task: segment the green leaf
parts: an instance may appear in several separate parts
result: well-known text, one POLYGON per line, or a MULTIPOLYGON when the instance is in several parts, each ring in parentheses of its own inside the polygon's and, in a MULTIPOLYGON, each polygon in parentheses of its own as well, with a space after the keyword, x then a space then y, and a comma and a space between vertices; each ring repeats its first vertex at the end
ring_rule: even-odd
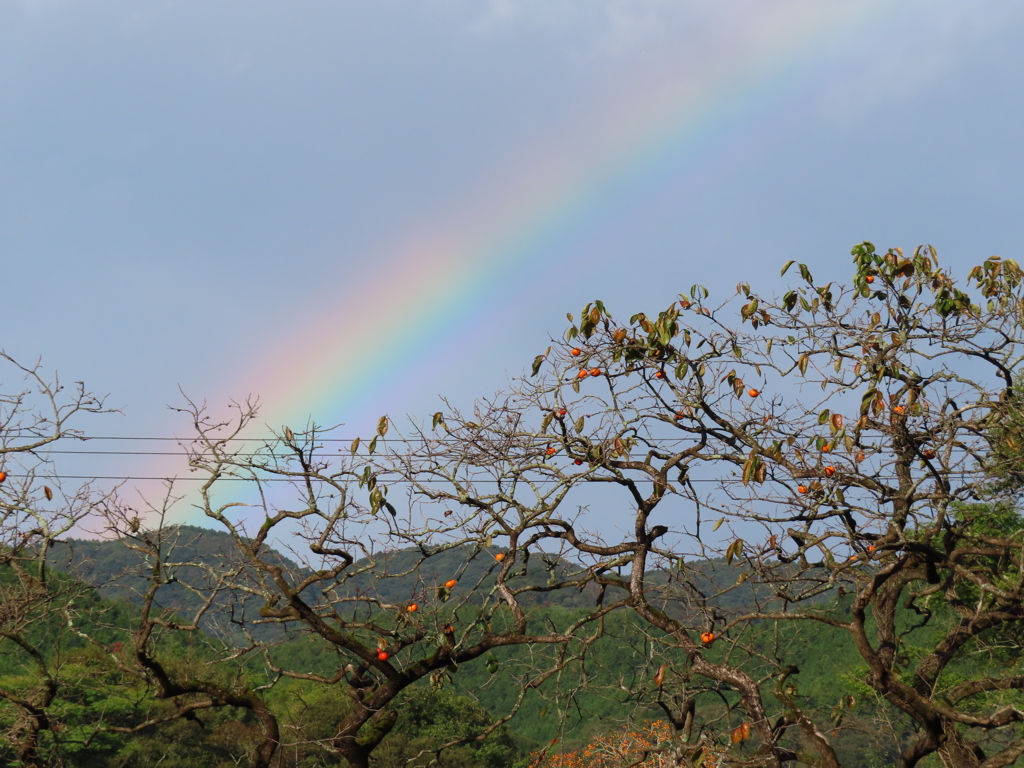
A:
POLYGON ((544 355, 537 355, 533 361, 532 368, 531 377, 537 375, 544 360, 544 355))
POLYGON ((781 271, 780 276, 784 276, 788 270, 795 262, 795 260, 790 260, 786 262, 781 271))
POLYGON ((742 482, 744 486, 748 485, 751 480, 755 475, 760 463, 758 455, 752 452, 747 459, 744 464, 742 472, 742 482))
POLYGON ((371 455, 375 453, 378 438, 379 437, 375 436, 371 441, 368 446, 368 450, 371 455))
POLYGON ((350 451, 351 455, 355 455, 358 451, 361 440, 358 436, 352 442, 350 446, 350 451))
POLYGON ((388 418, 385 414, 385 416, 380 417, 377 426, 377 436, 383 437, 388 432, 389 426, 388 418))
POLYGON ((575 430, 577 434, 581 434, 584 428, 585 418, 584 416, 580 416, 576 421, 574 427, 575 425, 575 430))
POLYGON ((439 411, 433 415, 432 424, 432 428, 436 429, 439 424, 443 422, 443 412, 439 411))
POLYGON ((878 393, 876 388, 873 387, 868 389, 862 399, 860 410, 860 414, 868 414, 871 405, 878 393))

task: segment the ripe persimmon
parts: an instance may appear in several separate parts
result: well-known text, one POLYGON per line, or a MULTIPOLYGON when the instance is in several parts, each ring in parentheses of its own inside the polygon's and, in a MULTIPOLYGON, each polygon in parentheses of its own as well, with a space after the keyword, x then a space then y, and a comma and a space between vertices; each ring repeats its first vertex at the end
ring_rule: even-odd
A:
POLYGON ((731 736, 731 742, 734 744, 749 740, 751 733, 751 727, 749 723, 744 722, 732 731, 731 736))
POLYGON ((704 645, 709 646, 713 643, 716 638, 715 633, 708 631, 701 634, 701 641, 704 645))
POLYGON ((868 275, 865 277, 865 281, 869 284, 873 283, 875 279, 873 275, 868 275))
POLYGON ((858 463, 863 462, 866 458, 864 453, 862 452, 858 452, 855 457, 855 461, 858 463))
POLYGON ((1 483, 5 481, 7 477, 7 473, 2 471, 0 471, 0 483, 1 483))
POLYGON ((418 610, 418 606, 416 603, 412 603, 407 606, 407 611, 411 613, 415 612, 418 610))
POLYGON ((664 374, 662 371, 658 371, 654 374, 654 378, 660 379, 664 378, 664 374))
POLYGON ((494 556, 496 561, 501 562, 505 557, 505 553, 499 553, 494 556))
POLYGON ((377 653, 377 658, 381 661, 385 661, 389 658, 389 654, 385 651, 382 650, 377 653))
POLYGON ((665 675, 667 665, 662 664, 659 668, 654 678, 654 682, 656 686, 661 687, 663 683, 665 675))
POLYGON ((581 369, 577 375, 580 379, 587 377, 589 375, 589 371, 586 369, 581 369))
POLYGON ((902 414, 904 410, 903 406, 899 405, 895 406, 894 405, 893 411, 898 414, 902 414))
POLYGON ((444 628, 443 632, 446 634, 453 634, 455 630, 453 626, 452 625, 448 625, 444 628))
POLYGON ((935 450, 929 450, 923 451, 922 456, 926 459, 931 459, 935 458, 936 454, 935 450))
POLYGON ((571 355, 575 357, 580 355, 583 351, 579 348, 573 348, 571 351, 571 355))
POLYGON ((567 409, 563 408, 558 411, 559 416, 565 416, 567 413, 567 409))
POLYGON ((835 474, 836 470, 834 466, 825 466, 824 471, 825 475, 829 477, 833 476, 835 474))
POLYGON ((751 398, 755 398, 758 397, 760 393, 758 389, 752 388, 748 389, 748 394, 751 398))
POLYGON ((456 579, 451 579, 446 582, 444 586, 449 589, 454 588, 457 584, 458 583, 456 579))
POLYGON ((798 485, 797 489, 798 493, 802 494, 806 494, 808 490, 808 486, 804 485, 800 484, 802 485, 798 485))
POLYGON ((868 545, 867 550, 869 552, 874 552, 876 549, 875 545, 872 544, 868 545))
POLYGON ((554 455, 557 451, 557 449, 553 447, 549 447, 547 450, 547 455, 554 455))
POLYGON ((595 377, 600 375, 601 372, 600 369, 595 367, 595 368, 590 369, 589 374, 590 372, 590 375, 595 377))
POLYGON ((578 466, 583 464, 583 461, 579 459, 575 459, 577 460, 574 460, 574 464, 578 466))
POLYGON ((830 452, 832 449, 832 444, 830 443, 825 443, 822 448, 823 453, 824 452, 830 452))

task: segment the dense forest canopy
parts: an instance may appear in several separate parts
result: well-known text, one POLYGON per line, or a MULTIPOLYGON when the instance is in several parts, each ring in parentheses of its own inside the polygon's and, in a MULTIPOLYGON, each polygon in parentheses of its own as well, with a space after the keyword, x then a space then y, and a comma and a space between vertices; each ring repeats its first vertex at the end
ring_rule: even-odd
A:
POLYGON ((257 403, 236 404, 233 420, 216 421, 198 404, 182 408, 194 428, 188 462, 203 479, 198 499, 209 529, 165 525, 169 508, 138 509, 112 493, 61 485, 46 448, 76 438, 75 417, 105 410, 101 400, 4 358, 29 384, 4 397, 0 624, 0 717, 8 765, 372 766, 631 765, 868 768, 885 765, 984 768, 1014 765, 1024 751, 1021 652, 1024 528, 1018 510, 1024 421, 1018 385, 1024 303, 1021 271, 1013 261, 991 258, 960 282, 941 268, 934 249, 878 251, 866 242, 855 247, 852 281, 817 283, 806 265, 787 265, 798 282, 778 299, 762 296, 743 283, 723 302, 696 285, 662 312, 617 319, 602 301, 590 303, 510 390, 480 400, 470 414, 447 405, 424 424, 399 425, 382 416, 375 435, 339 451, 320 427, 284 428, 258 446, 237 440, 257 419, 257 403), (112 535, 102 542, 68 538, 83 520, 98 520, 112 535), (617 526, 599 523, 614 508, 617 526))

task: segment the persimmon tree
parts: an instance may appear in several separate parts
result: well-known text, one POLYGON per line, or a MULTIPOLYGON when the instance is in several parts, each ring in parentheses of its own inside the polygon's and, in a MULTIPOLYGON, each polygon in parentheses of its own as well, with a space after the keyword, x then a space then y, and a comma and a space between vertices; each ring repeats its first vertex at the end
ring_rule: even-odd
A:
POLYGON ((1013 505, 1024 438, 1016 379, 1024 340, 1022 272, 1015 262, 992 257, 958 283, 926 245, 909 255, 863 243, 853 248, 854 270, 848 282, 816 282, 807 265, 795 265, 796 286, 774 299, 740 285, 735 296, 719 303, 698 285, 663 312, 617 321, 601 301, 589 305, 511 393, 481 402, 473 414, 440 413, 407 444, 394 466, 421 498, 459 506, 459 525, 507 549, 504 572, 545 545, 578 559, 604 599, 623 600, 646 628, 653 648, 645 683, 633 684, 633 695, 659 707, 674 731, 656 750, 684 766, 844 765, 836 746, 845 713, 862 705, 838 685, 832 710, 812 709, 799 691, 801 659, 794 632, 821 631, 857 653, 865 671, 860 683, 912 733, 898 741, 898 765, 1006 766, 1024 753, 1020 629, 1024 625, 1021 521, 1013 505), (706 560, 712 559, 720 575, 709 579, 706 560))
POLYGON ((510 524, 518 549, 498 546, 475 520, 445 502, 402 485, 400 470, 411 456, 384 449, 391 424, 383 417, 372 440, 339 444, 328 430, 283 428, 270 439, 255 445, 240 438, 256 417, 255 403, 238 404, 233 420, 213 420, 201 406, 190 404, 184 409, 196 431, 187 448, 191 466, 202 481, 193 502, 208 524, 229 537, 230 545, 209 557, 182 554, 178 529, 164 522, 173 497, 147 511, 115 504, 107 509, 108 526, 139 555, 140 567, 124 574, 142 607, 129 654, 116 657, 116 664, 166 704, 134 724, 110 730, 137 731, 223 707, 248 711, 257 733, 254 750, 239 758, 259 768, 278 764, 290 747, 305 747, 315 737, 317 747, 356 768, 364 768, 401 717, 404 698, 411 685, 447 687, 460 668, 475 661, 494 673, 499 665, 495 650, 514 647, 526 649, 502 680, 515 687, 509 706, 495 721, 436 749, 485 738, 517 711, 527 693, 564 669, 601 635, 601 617, 616 606, 592 607, 558 624, 533 620, 537 594, 576 592, 594 576, 542 557, 528 573, 518 544, 529 536, 541 553, 541 541, 557 533, 532 529, 529 520, 510 524), (329 735, 296 737, 283 728, 281 701, 313 689, 329 692, 316 716, 333 724, 329 735), (205 649, 182 662, 169 663, 159 637, 191 635, 205 649))

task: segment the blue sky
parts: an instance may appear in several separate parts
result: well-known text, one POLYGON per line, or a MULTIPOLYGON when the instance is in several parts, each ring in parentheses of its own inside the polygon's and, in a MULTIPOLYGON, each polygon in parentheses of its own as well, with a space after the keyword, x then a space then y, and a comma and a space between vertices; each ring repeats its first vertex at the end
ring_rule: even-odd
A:
MULTIPOLYGON (((757 45, 802 24, 821 30, 767 63, 780 68, 764 87, 750 86, 732 103, 704 97, 717 111, 684 159, 616 187, 615 193, 566 230, 553 251, 524 256, 515 279, 482 283, 458 323, 444 325, 445 338, 408 352, 416 382, 326 404, 316 419, 364 427, 385 410, 394 415, 432 412, 440 393, 465 403, 499 388, 562 330, 565 313, 598 296, 622 314, 662 308, 695 281, 728 293, 738 279, 777 289, 779 264, 794 257, 837 279, 847 274, 849 247, 866 238, 884 247, 934 243, 944 263, 962 270, 990 255, 1020 257, 1021 135, 1024 7, 1003 3, 905 0, 851 3, 846 0, 442 0, 353 2, 0 0, 0 283, 7 319, 2 348, 108 393, 124 414, 85 425, 94 434, 164 436, 188 430, 165 405, 181 403, 180 390, 215 403, 262 391, 261 366, 275 367, 272 350, 324 318, 325 306, 350 300, 376 274, 398 268, 390 255, 404 242, 465 229, 478 207, 500 220, 505 192, 566 149, 602 141, 626 124, 637 95, 729 80, 735 68, 756 79, 757 45)), ((373 337, 380 317, 396 310, 382 294, 378 309, 351 323, 343 333, 373 337)), ((130 475, 131 459, 94 471, 130 475)))

